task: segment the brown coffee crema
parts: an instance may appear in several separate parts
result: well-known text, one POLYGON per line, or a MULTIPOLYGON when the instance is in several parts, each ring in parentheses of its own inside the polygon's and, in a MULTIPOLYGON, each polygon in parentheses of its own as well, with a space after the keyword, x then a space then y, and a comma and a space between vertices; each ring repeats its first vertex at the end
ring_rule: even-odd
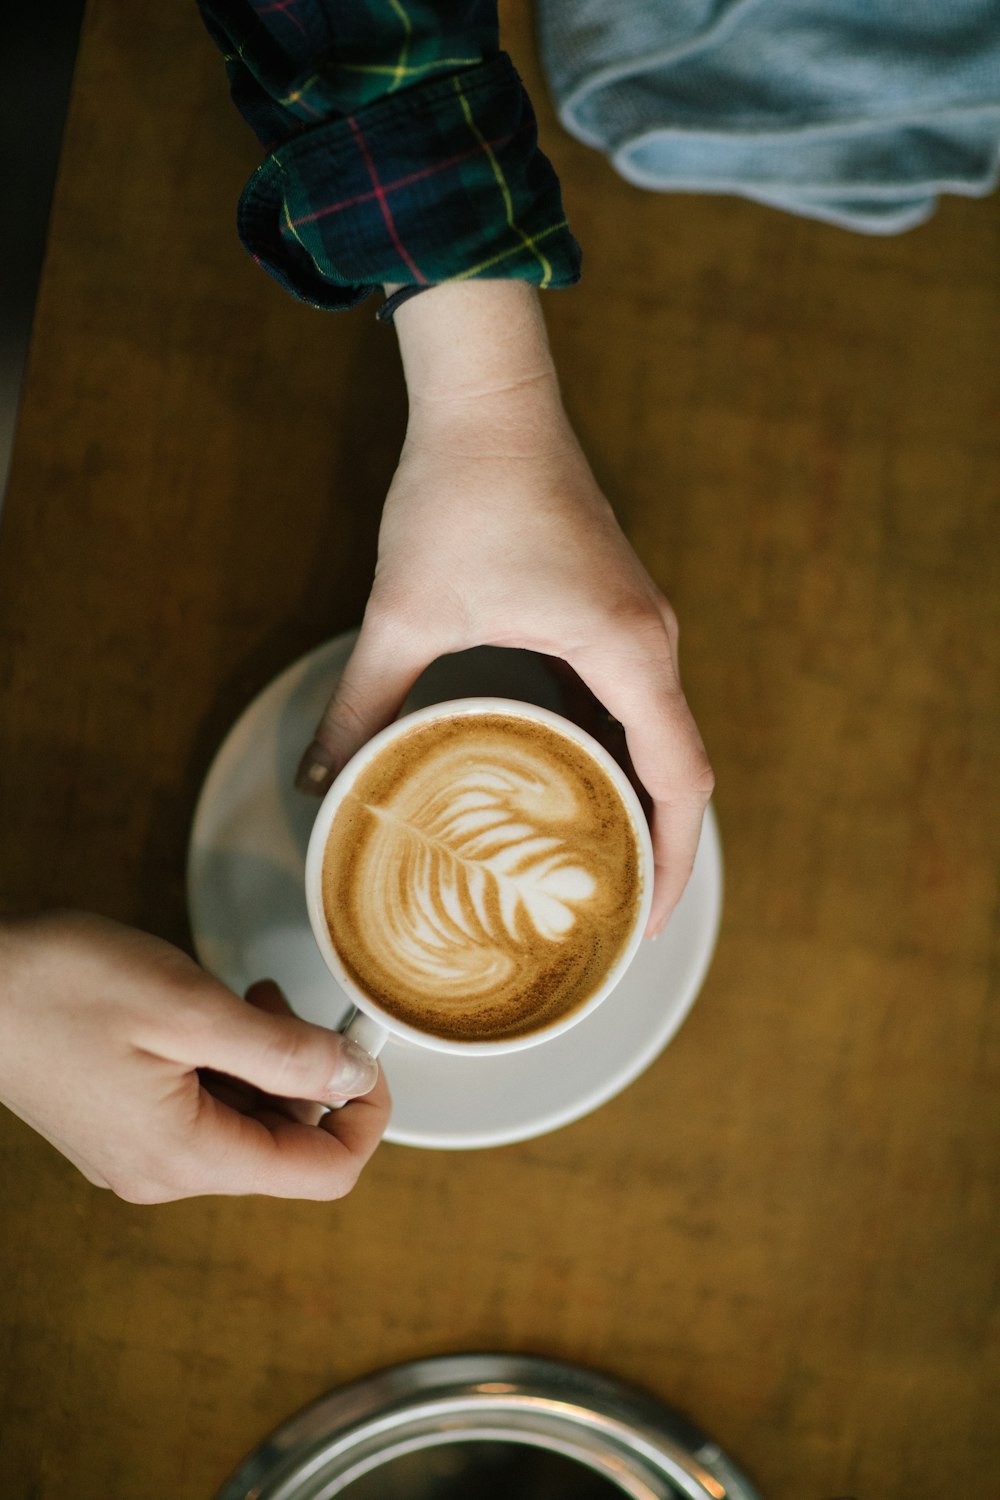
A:
POLYGON ((607 773, 577 743, 544 724, 499 713, 482 713, 422 724, 390 744, 366 767, 335 813, 323 860, 323 904, 332 942, 353 981, 388 1013, 418 1030, 465 1042, 515 1038, 544 1028, 584 1004, 598 989, 628 943, 642 896, 642 874, 636 834, 621 795, 607 773))

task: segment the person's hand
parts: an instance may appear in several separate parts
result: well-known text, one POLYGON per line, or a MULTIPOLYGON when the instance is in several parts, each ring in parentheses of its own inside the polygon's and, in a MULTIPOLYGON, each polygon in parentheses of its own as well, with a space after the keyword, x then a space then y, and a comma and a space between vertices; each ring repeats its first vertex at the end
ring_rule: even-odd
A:
POLYGON ((680 685, 677 662, 677 625, 672 609, 638 561, 599 490, 564 413, 551 363, 524 287, 493 283, 510 296, 504 328, 468 327, 479 305, 466 296, 451 350, 440 344, 449 286, 406 303, 397 315, 410 395, 410 420, 401 460, 384 507, 375 580, 357 645, 299 770, 299 787, 322 792, 338 769, 371 735, 394 718, 416 677, 436 657, 481 644, 530 648, 566 660, 625 730, 631 760, 653 803, 654 895, 647 934, 659 933, 688 881, 713 780, 706 754, 680 685), (494 352, 493 380, 483 385, 479 357, 472 350, 485 344, 494 352))
POLYGON ((173 946, 140 932, 85 914, 61 913, 24 918, 0 917, 0 1099, 76 1165, 90 1181, 133 1203, 164 1202, 201 1194, 254 1194, 330 1201, 347 1193, 375 1149, 389 1119, 389 1095, 372 1058, 337 1034, 293 1017, 275 984, 256 984, 244 1002, 173 946), (329 1114, 316 1107, 349 1098, 354 1101, 329 1114))

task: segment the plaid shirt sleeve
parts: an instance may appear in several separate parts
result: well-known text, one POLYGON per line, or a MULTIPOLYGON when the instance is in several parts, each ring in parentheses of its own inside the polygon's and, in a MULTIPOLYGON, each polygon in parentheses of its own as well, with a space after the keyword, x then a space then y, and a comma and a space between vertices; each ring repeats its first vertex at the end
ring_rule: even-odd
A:
POLYGON ((224 54, 234 101, 269 153, 243 190, 238 212, 239 235, 255 261, 302 300, 323 308, 351 308, 382 283, 429 284, 479 277, 522 279, 542 287, 564 287, 579 279, 580 251, 566 224, 557 176, 539 147, 532 107, 509 57, 500 50, 495 0, 197 0, 208 29, 224 54))

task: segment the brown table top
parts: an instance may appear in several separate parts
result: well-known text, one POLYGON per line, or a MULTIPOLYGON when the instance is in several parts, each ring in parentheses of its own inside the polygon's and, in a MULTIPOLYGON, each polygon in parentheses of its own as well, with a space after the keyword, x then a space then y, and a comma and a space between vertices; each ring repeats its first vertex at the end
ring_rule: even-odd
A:
MULTIPOLYGON (((0 1237, 0 1489, 36 1500, 206 1496, 270 1426, 325 1389, 400 1358, 483 1347, 544 1353, 604 1367, 684 1407, 738 1456, 771 1500, 854 1494, 869 1500, 985 1494, 1000 1482, 995 1376, 997 1111, 987 1006, 996 825, 997 501, 1000 201, 946 201, 930 225, 896 240, 861 238, 736 201, 644 195, 556 128, 538 76, 525 3, 507 6, 508 44, 527 75, 588 262, 581 288, 545 299, 570 411, 633 543, 680 613, 687 687, 716 769, 728 888, 720 948, 699 1002, 669 1050, 623 1097, 573 1127, 527 1144, 470 1155, 382 1147, 352 1198, 335 1206, 213 1199, 142 1209, 96 1190, 15 1118, 0 1119, 4 1230, 0 1237)), ((193 6, 92 0, 83 38, 0 555, 0 897, 7 905, 80 905, 188 941, 182 879, 189 819, 212 752, 240 709, 286 662, 361 617, 382 499, 401 437, 405 402, 394 342, 363 309, 335 318, 298 306, 252 267, 235 242, 232 202, 257 156, 193 6)))

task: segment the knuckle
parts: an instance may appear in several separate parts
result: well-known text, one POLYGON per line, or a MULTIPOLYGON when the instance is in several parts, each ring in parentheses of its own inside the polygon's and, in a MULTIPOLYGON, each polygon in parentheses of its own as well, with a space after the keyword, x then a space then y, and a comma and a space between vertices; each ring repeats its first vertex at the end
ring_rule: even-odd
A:
POLYGON ((683 767, 680 782, 680 799, 675 796, 675 800, 682 800, 702 805, 708 802, 715 788, 714 771, 700 743, 692 752, 683 767))
POLYGON ((707 758, 703 756, 697 765, 692 769, 691 778, 691 785, 697 799, 704 804, 708 803, 715 791, 716 781, 714 770, 707 758))
POLYGON ((660 604, 659 612, 670 644, 675 651, 679 641, 680 627, 678 618, 670 603, 663 599, 660 604))
POLYGON ((357 1184, 361 1169, 360 1164, 352 1162, 348 1165, 340 1165, 328 1184, 327 1195, 328 1201, 338 1201, 347 1197, 357 1184))
POLYGON ((160 1178, 139 1173, 130 1173, 120 1177, 116 1176, 110 1179, 108 1185, 115 1196, 127 1203, 140 1206, 146 1206, 174 1201, 186 1195, 179 1187, 172 1186, 160 1178))
POLYGON ((362 1163, 352 1157, 342 1166, 339 1184, 339 1196, 347 1196, 356 1186, 362 1171, 362 1163))
POLYGON ((663 673, 668 687, 672 690, 679 686, 674 657, 679 636, 676 618, 671 610, 666 616, 653 600, 642 597, 630 596, 612 603, 607 614, 606 638, 620 656, 641 664, 648 670, 652 665, 663 673))
POLYGON ((712 797, 715 787, 714 773, 706 758, 699 756, 696 760, 685 766, 677 784, 673 787, 666 800, 699 808, 704 808, 712 797))
POLYGON ((5 940, 4 970, 16 960, 20 970, 29 975, 45 966, 48 960, 69 961, 77 964, 99 953, 102 930, 101 919, 89 913, 59 908, 28 913, 4 915, 0 934, 5 940))
POLYGON ((126 1203, 139 1206, 151 1205, 160 1201, 158 1194, 151 1190, 147 1184, 141 1184, 131 1185, 127 1183, 111 1186, 116 1197, 126 1203))
POLYGON ((630 593, 611 602, 608 611, 610 627, 622 637, 645 639, 662 638, 665 633, 663 619, 651 600, 630 593))
POLYGON ((87 1182, 92 1186, 104 1192, 111 1191, 111 1186, 109 1181, 102 1171, 84 1161, 75 1160, 74 1164, 87 1182))

